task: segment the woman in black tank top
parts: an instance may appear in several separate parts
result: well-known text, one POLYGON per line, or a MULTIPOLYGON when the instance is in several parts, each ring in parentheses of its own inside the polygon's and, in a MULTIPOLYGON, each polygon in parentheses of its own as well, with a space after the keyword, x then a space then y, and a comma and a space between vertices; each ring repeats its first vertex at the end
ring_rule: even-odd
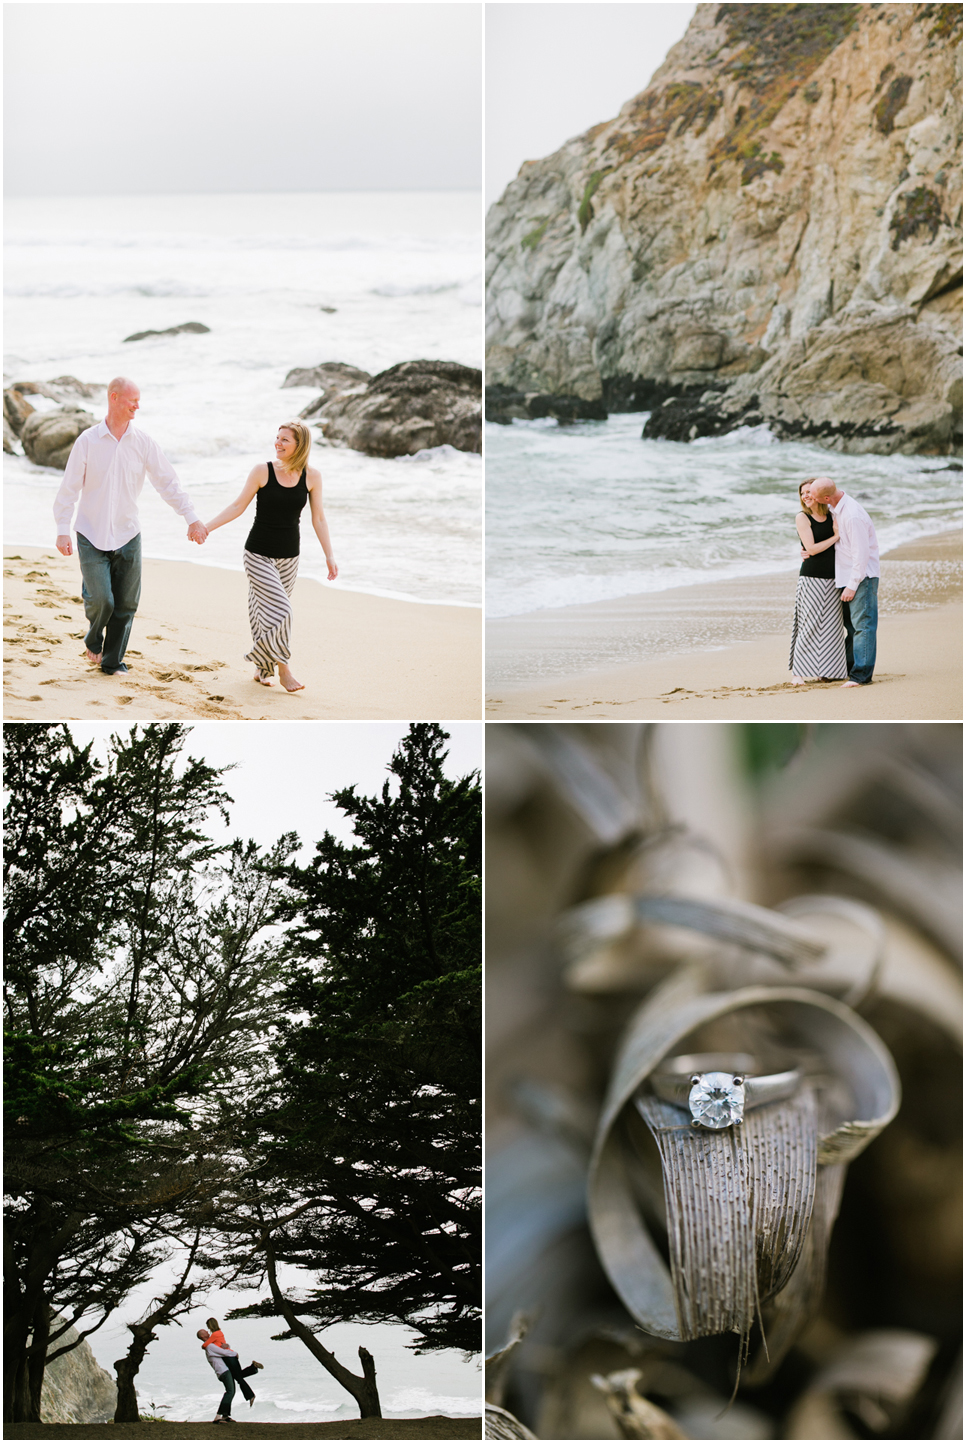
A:
POLYGON ((271 687, 276 667, 284 690, 293 692, 304 688, 294 676, 289 665, 292 616, 291 596, 297 578, 300 544, 300 517, 307 500, 310 504, 312 524, 328 563, 328 580, 334 580, 338 574, 322 504, 321 473, 307 466, 311 445, 311 431, 302 421, 296 421, 280 426, 275 445, 276 461, 254 466, 238 499, 217 515, 207 526, 209 532, 239 517, 256 496, 256 515, 243 552, 244 568, 249 580, 249 616, 253 640, 252 650, 245 657, 255 665, 255 681, 271 687))
POLYGON ((810 488, 815 477, 799 485, 799 498, 802 509, 796 518, 796 528, 802 548, 806 553, 799 572, 789 665, 794 685, 802 685, 806 679, 839 680, 847 677, 844 624, 840 595, 835 585, 835 545, 838 539, 838 530, 835 518, 822 503, 814 502, 810 488))

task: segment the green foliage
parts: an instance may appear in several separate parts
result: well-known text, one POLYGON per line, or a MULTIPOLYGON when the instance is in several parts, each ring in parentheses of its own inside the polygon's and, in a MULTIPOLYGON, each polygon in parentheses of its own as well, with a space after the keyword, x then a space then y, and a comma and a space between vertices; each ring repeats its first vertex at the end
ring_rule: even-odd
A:
MULTIPOLYGON (((333 798, 353 822, 358 845, 346 846, 327 833, 308 868, 289 868, 290 906, 299 952, 284 999, 299 1019, 282 1025, 276 1050, 282 1102, 262 1118, 268 1140, 259 1176, 284 1211, 304 1205, 301 1215, 271 1232, 275 1258, 312 1270, 319 1282, 294 1310, 324 1326, 339 1321, 401 1321, 416 1329, 418 1351, 451 1347, 478 1352, 480 1311, 481 875, 480 789, 476 776, 450 782, 442 772, 444 733, 436 724, 414 724, 389 766, 399 791, 386 784, 379 797, 365 798, 349 787, 333 798)), ((278 1315, 271 1300, 240 1314, 278 1315)))
POLYGON ((806 742, 809 732, 808 724, 743 723, 738 726, 738 735, 744 769, 756 783, 763 782, 776 772, 785 768, 799 752, 806 742))
POLYGON ((539 218, 536 226, 520 241, 521 248, 526 249, 535 250, 542 239, 550 223, 550 217, 539 218))
POLYGON ((151 725, 112 737, 103 766, 60 725, 5 727, 4 1107, 9 1299, 6 1416, 24 1416, 24 1349, 34 1316, 63 1302, 80 1313, 112 1309, 162 1255, 154 1245, 185 1211, 205 1206, 218 1179, 225 1142, 218 1137, 218 1085, 230 1080, 238 1095, 256 1068, 264 1071, 264 1045, 283 946, 270 932, 278 886, 271 875, 292 853, 291 837, 264 856, 251 844, 216 845, 206 831, 212 812, 227 817, 222 772, 182 753, 188 730, 178 725, 151 725))
POLYGON ((906 103, 913 82, 911 76, 899 75, 892 80, 886 93, 874 108, 873 112, 878 130, 884 135, 892 134, 895 116, 900 112, 906 103))
POLYGON ((891 248, 896 251, 902 241, 915 235, 921 230, 928 231, 930 242, 934 240, 943 221, 941 197, 928 186, 919 186, 912 190, 905 192, 899 197, 890 220, 889 227, 893 237, 891 248))
POLYGON ((578 211, 578 220, 582 233, 585 232, 594 214, 591 201, 604 177, 610 173, 611 167, 600 170, 595 170, 588 179, 578 211))
POLYGON ((715 23, 726 25, 728 47, 737 49, 721 69, 723 74, 736 78, 749 97, 738 109, 733 128, 711 154, 714 166, 726 159, 740 159, 745 147, 756 133, 770 124, 785 104, 858 23, 863 8, 860 4, 809 3, 801 4, 731 4, 718 6, 715 23))
POLYGON ((784 162, 778 153, 773 151, 767 157, 762 154, 762 146, 757 142, 745 144, 738 156, 743 160, 742 179, 742 186, 747 185, 768 171, 779 173, 784 169, 784 162))
POLYGON ((950 4, 927 5, 924 9, 924 18, 934 18, 934 23, 929 32, 929 40, 938 39, 946 41, 952 38, 956 33, 962 29, 963 17, 963 7, 961 3, 950 4))
POLYGON ((721 91, 713 92, 694 82, 677 82, 661 90, 648 90, 630 111, 628 131, 616 131, 608 141, 607 150, 616 149, 621 164, 637 155, 650 153, 660 148, 672 131, 679 136, 694 125, 699 136, 708 127, 724 103, 721 91))

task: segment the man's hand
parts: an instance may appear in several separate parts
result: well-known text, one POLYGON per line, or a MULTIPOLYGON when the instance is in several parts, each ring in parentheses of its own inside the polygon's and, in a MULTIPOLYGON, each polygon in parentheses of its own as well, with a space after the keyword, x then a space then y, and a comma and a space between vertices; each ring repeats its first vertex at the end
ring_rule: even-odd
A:
POLYGON ((841 595, 841 600, 844 602, 850 602, 854 598, 856 593, 855 589, 844 589, 841 595))
POLYGON ((803 560, 809 558, 809 554, 803 546, 800 550, 800 554, 803 560))
POLYGON ((59 535, 56 539, 56 548, 61 555, 68 556, 72 555, 72 544, 70 534, 66 535, 59 535))
POLYGON ((187 532, 188 539, 195 542, 200 545, 204 543, 207 538, 209 533, 203 523, 199 521, 190 525, 187 532))

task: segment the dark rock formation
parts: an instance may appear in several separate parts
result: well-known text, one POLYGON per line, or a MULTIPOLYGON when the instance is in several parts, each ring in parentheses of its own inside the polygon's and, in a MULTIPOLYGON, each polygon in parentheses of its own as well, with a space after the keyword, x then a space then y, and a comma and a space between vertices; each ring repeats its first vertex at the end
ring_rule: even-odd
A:
POLYGON ((502 386, 486 387, 485 400, 487 421, 510 425, 513 419, 536 419, 552 417, 563 423, 579 420, 599 420, 606 419, 608 412, 602 400, 587 400, 574 396, 550 396, 537 393, 526 393, 502 386))
POLYGON ((962 442, 957 422, 962 406, 961 346, 946 327, 918 318, 912 309, 864 305, 828 320, 780 350, 760 371, 724 387, 667 401, 649 416, 643 436, 679 440, 726 433, 738 426, 766 423, 780 439, 811 441, 845 452, 947 454, 962 442))
POLYGON ((481 371, 453 362, 419 360, 396 365, 374 377, 362 394, 336 396, 330 403, 324 398, 320 413, 325 439, 375 456, 394 457, 445 444, 466 451, 482 451, 481 371))
POLYGON ((779 435, 799 435, 846 451, 950 451, 959 441, 954 362, 961 335, 961 7, 915 3, 813 5, 700 4, 685 36, 671 51, 646 90, 627 103, 616 119, 594 127, 544 160, 527 162, 488 216, 488 383, 525 396, 574 397, 615 409, 651 409, 653 434, 714 434, 758 413, 779 435))
POLYGON ((7 454, 19 454, 17 446, 17 437, 7 418, 6 414, 3 415, 3 451, 7 454))
MULTIPOLYGON (((112 1422, 116 1404, 116 1386, 110 1374, 99 1366, 88 1343, 84 1339, 76 1347, 47 1364, 41 1395, 41 1421, 46 1424, 106 1424, 112 1422)), ((73 1327, 49 1346, 52 1352, 79 1336, 73 1327)), ((53 1319, 52 1328, 58 1326, 62 1320, 53 1319)))
POLYGON ((79 435, 95 423, 95 418, 88 412, 78 407, 64 407, 59 409, 45 412, 34 412, 24 423, 20 436, 26 456, 36 465, 64 469, 74 443, 79 435))
POLYGON ((200 334, 210 333, 210 328, 201 323, 192 321, 162 330, 148 330, 132 334, 124 339, 124 343, 138 341, 149 337, 175 335, 183 333, 200 334))

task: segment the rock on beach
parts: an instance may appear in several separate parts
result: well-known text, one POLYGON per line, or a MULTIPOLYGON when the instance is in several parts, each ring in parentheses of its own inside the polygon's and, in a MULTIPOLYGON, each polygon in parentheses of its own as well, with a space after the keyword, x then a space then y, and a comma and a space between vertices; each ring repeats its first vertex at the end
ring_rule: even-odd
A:
POLYGON ((45 412, 34 411, 26 420, 19 436, 27 458, 37 465, 64 470, 74 443, 79 435, 95 423, 95 417, 89 412, 79 407, 68 406, 45 412))
POLYGON ((420 360, 398 364, 373 377, 363 392, 339 395, 317 407, 326 440, 374 456, 395 457, 446 444, 463 451, 480 453, 482 444, 481 371, 455 362, 420 360))
POLYGON ((139 341, 151 337, 176 335, 184 333, 199 334, 205 334, 210 333, 210 328, 200 322, 191 321, 162 330, 147 330, 135 333, 124 338, 124 343, 139 341))

